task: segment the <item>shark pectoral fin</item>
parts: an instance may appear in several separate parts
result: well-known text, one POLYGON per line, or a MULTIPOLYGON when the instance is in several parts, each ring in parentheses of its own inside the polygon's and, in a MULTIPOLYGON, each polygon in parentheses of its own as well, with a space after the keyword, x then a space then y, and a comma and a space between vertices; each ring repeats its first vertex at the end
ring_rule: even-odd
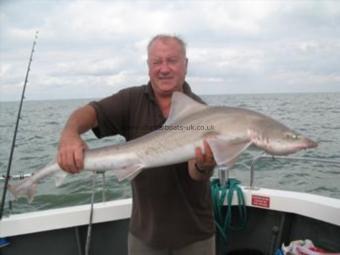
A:
POLYGON ((55 185, 58 187, 62 184, 65 178, 68 174, 65 171, 61 170, 59 171, 54 175, 55 185))
POLYGON ((207 138, 207 142, 210 146, 215 160, 218 165, 225 165, 229 167, 232 167, 240 154, 250 146, 252 144, 249 141, 240 143, 232 143, 222 138, 217 137, 207 138))
POLYGON ((143 165, 141 164, 131 164, 133 165, 129 165, 120 169, 118 169, 114 170, 114 174, 118 179, 119 183, 120 182, 124 180, 127 179, 130 181, 135 177, 142 171, 143 167, 143 165))

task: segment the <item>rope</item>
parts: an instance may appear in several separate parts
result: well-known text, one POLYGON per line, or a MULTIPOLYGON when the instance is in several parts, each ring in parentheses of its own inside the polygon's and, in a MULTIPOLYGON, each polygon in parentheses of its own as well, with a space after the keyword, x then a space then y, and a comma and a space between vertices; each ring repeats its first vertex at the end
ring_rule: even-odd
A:
POLYGON ((92 229, 93 220, 94 202, 95 193, 96 185, 96 171, 92 176, 92 187, 91 204, 90 212, 89 223, 87 233, 87 237, 85 247, 85 255, 89 255, 91 239, 92 229))
POLYGON ((101 172, 102 176, 102 202, 105 202, 106 200, 106 178, 105 171, 103 171, 101 172))
POLYGON ((247 222, 247 214, 245 202, 242 190, 239 185, 240 183, 238 180, 231 178, 227 180, 226 185, 221 185, 218 179, 214 179, 211 184, 212 197, 213 205, 215 220, 215 224, 220 235, 225 243, 227 242, 230 230, 235 231, 239 230, 243 230, 246 226, 247 222), (239 222, 234 224, 232 222, 232 200, 235 192, 238 199, 238 205, 239 222), (227 204, 225 209, 224 205, 225 200, 227 204))

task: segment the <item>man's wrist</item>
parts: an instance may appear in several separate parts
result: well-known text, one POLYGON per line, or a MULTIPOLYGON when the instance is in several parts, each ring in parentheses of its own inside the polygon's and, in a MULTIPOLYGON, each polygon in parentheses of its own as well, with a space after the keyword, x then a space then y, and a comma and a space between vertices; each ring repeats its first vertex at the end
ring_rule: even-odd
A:
POLYGON ((205 174, 210 174, 212 172, 213 168, 211 169, 205 169, 200 167, 197 163, 196 161, 194 164, 195 169, 200 173, 203 174, 207 175, 205 174))

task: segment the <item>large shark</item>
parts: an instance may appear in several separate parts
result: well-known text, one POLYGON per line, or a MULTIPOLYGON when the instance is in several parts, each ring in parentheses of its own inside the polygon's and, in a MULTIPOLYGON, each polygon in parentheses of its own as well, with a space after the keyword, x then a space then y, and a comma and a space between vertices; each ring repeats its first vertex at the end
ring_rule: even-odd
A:
MULTIPOLYGON (((241 108, 222 106, 208 106, 197 102, 179 92, 173 92, 172 101, 169 116, 162 128, 138 138, 122 144, 87 150, 85 154, 84 169, 90 171, 110 171, 117 176, 119 181, 133 178, 144 169, 168 165, 187 161, 195 157, 195 147, 203 147, 204 139, 210 146, 215 160, 218 165, 232 166, 242 152, 252 145, 272 155, 287 155, 305 149, 316 147, 317 143, 292 130, 274 119, 257 112, 241 108)), ((15 184, 9 184, 8 188, 15 197, 25 196, 31 201, 34 196, 37 184, 42 179, 50 175, 56 175, 58 184, 68 174, 59 168, 57 163, 53 162, 35 173, 30 177, 15 184)))

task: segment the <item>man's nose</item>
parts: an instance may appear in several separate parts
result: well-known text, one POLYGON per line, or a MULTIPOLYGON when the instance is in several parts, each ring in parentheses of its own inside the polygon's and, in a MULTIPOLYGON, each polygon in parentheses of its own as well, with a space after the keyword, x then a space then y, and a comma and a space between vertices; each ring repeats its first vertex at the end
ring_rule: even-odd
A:
POLYGON ((167 61, 163 61, 160 67, 160 72, 162 73, 166 73, 170 72, 170 70, 169 63, 167 61))

